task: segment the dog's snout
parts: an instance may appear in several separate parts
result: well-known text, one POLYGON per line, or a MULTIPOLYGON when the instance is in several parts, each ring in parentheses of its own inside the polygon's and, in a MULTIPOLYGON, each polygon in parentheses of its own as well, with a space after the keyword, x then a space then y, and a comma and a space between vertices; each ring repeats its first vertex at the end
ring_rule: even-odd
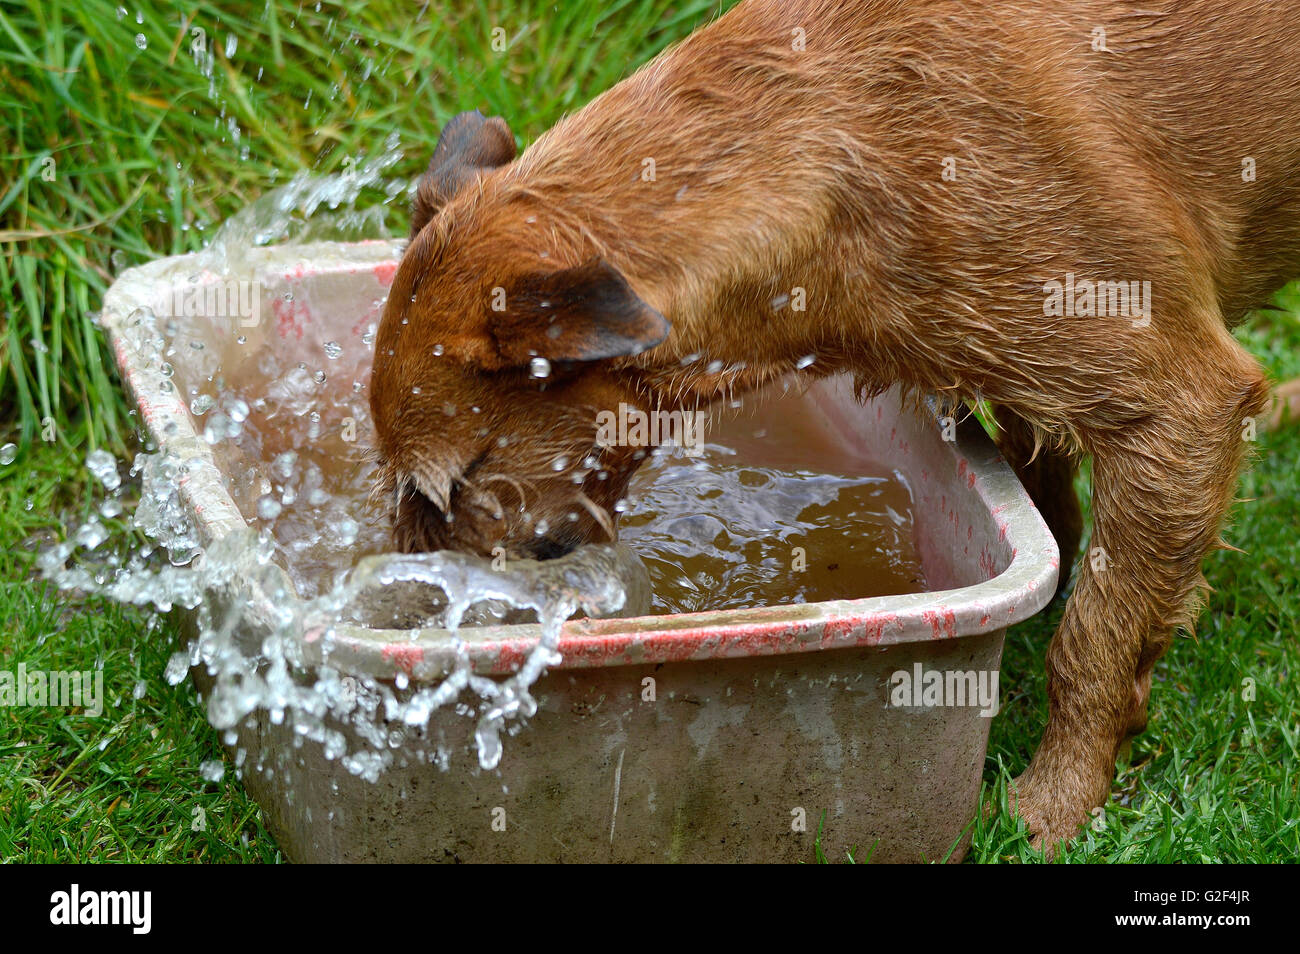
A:
POLYGON ((560 558, 569 554, 578 546, 577 541, 550 537, 540 537, 528 547, 529 554, 536 560, 543 561, 560 558))

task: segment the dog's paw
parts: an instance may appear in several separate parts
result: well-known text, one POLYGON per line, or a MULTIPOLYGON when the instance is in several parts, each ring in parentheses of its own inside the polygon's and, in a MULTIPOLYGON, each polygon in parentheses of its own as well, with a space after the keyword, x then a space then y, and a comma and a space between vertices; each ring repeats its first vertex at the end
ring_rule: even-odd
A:
POLYGON ((1028 770, 1008 785, 1008 808, 1022 819, 1031 835, 1031 846, 1050 861, 1063 852, 1093 817, 1093 809, 1101 802, 1093 794, 1080 790, 1070 791, 1069 786, 1046 784, 1028 770))

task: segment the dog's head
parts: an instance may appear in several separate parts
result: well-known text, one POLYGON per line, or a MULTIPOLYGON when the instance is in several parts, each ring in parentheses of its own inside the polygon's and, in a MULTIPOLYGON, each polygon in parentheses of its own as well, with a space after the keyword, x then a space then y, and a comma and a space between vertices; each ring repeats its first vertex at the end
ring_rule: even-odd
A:
POLYGON ((514 139, 503 120, 463 112, 446 125, 414 201, 411 240, 397 270, 378 330, 370 391, 379 466, 377 491, 390 502, 395 546, 405 552, 453 548, 489 556, 498 545, 511 555, 547 558, 562 555, 582 542, 613 538, 613 507, 646 450, 598 444, 600 412, 640 404, 637 373, 625 360, 662 342, 670 331, 666 319, 639 298, 617 269, 564 239, 529 191, 506 182, 515 153, 514 139))

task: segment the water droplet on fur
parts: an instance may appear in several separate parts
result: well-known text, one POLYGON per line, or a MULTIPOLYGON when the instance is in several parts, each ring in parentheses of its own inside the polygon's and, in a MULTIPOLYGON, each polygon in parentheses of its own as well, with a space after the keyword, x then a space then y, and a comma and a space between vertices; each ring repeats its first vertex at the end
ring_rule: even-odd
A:
POLYGON ((530 373, 533 378, 545 378, 551 375, 551 364, 547 359, 540 357, 535 357, 530 362, 530 373))

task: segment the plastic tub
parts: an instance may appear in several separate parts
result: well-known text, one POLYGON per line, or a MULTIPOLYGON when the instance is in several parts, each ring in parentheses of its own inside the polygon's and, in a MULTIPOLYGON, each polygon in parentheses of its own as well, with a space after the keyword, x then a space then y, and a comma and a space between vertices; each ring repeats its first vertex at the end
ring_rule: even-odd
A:
MULTIPOLYGON (((997 674, 1005 628, 1038 612, 1053 595, 1059 562, 1055 542, 1022 487, 973 419, 946 442, 938 421, 903 408, 892 393, 860 406, 843 379, 814 384, 799 406, 807 427, 903 474, 913 493, 916 541, 930 593, 696 614, 570 622, 560 648, 564 659, 534 687, 541 707, 528 726, 508 739, 500 768, 484 773, 466 751, 446 771, 431 763, 437 747, 466 736, 464 716, 435 710, 425 739, 408 744, 405 765, 367 783, 267 719, 249 719, 236 745, 248 752, 243 778, 286 854, 294 861, 811 861, 818 827, 826 856, 840 859, 848 849, 878 861, 960 860, 977 802, 990 718, 977 704, 899 704, 897 673, 997 674)), ((377 319, 400 249, 395 243, 370 242, 256 249, 244 253, 236 278, 257 283, 260 319, 223 322, 175 316, 189 336, 246 334, 249 349, 278 348, 319 361, 324 342, 361 337, 377 319)), ((152 438, 189 462, 181 493, 206 545, 246 525, 179 396, 137 344, 135 309, 170 315, 194 277, 216 282, 195 255, 160 260, 124 273, 106 295, 102 321, 152 438)), ((341 627, 329 665, 359 677, 437 681, 452 656, 449 633, 341 627)), ((478 672, 510 672, 538 635, 534 625, 462 630, 478 672)), ((247 601, 250 645, 271 608, 265 594, 249 581, 230 598, 247 601)), ((303 634, 302 657, 307 667, 322 663, 310 634, 303 634)))

